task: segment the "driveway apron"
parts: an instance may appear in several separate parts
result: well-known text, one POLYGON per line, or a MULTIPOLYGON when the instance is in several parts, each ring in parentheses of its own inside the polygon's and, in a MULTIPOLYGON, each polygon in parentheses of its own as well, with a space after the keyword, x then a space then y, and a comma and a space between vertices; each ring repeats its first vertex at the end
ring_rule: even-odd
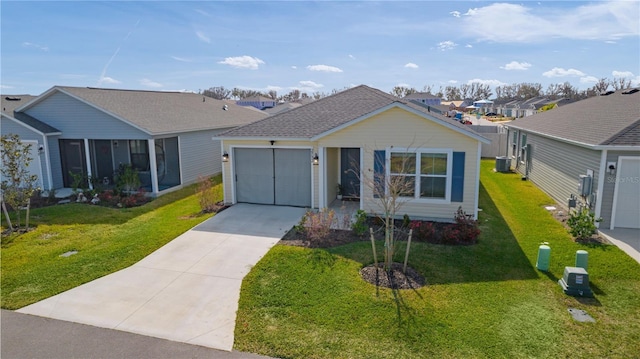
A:
POLYGON ((235 322, 242 279, 250 270, 304 214, 305 210, 300 208, 243 204, 236 204, 188 231, 132 266, 20 309, 17 312, 135 333, 224 350, 232 350, 235 322))

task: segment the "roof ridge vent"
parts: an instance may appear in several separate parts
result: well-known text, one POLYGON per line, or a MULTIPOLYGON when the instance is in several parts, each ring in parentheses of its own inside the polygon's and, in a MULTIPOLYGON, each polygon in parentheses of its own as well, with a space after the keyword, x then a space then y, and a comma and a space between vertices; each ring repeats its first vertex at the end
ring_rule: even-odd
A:
POLYGON ((612 94, 616 92, 614 91, 608 91, 604 93, 599 96, 607 96, 612 94))
POLYGON ((626 95, 636 93, 640 91, 640 89, 636 88, 635 88, 622 92, 623 95, 626 95))

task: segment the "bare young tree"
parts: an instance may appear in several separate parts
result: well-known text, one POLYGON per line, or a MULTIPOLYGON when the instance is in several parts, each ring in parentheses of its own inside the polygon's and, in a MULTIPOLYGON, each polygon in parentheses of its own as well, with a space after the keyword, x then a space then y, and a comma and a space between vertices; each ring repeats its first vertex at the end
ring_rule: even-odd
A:
MULTIPOLYGON (((384 224, 384 268, 387 272, 391 271, 395 254, 397 250, 395 220, 401 208, 407 202, 401 197, 413 197, 415 190, 415 170, 419 164, 414 152, 407 150, 403 152, 393 152, 388 163, 385 157, 380 154, 385 151, 373 151, 374 169, 369 169, 362 171, 353 166, 354 172, 358 177, 363 185, 369 189, 373 195, 376 205, 380 210, 378 216, 384 224)), ((373 256, 377 257, 373 246, 373 256)), ((406 257, 410 251, 408 247, 406 257)))
POLYGON ((611 85, 612 85, 615 91, 626 89, 630 88, 632 84, 632 80, 622 77, 616 77, 611 81, 611 85))
POLYGON ((14 230, 9 218, 7 208, 8 204, 17 216, 17 229, 20 225, 21 209, 27 208, 25 219, 25 226, 27 231, 29 228, 29 207, 31 198, 35 191, 39 189, 35 187, 38 177, 29 173, 28 167, 33 159, 30 155, 31 144, 25 143, 21 141, 19 136, 15 134, 1 136, 2 162, 1 174, 2 172, 1 192, 0 194, 2 202, 1 204, 11 231, 14 230))

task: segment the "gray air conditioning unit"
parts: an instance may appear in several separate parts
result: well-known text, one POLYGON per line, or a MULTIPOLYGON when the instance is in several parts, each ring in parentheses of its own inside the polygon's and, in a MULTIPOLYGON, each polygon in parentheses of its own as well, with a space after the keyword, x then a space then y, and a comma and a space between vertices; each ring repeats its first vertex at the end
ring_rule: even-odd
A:
POLYGON ((499 156, 497 157, 496 158, 496 163, 495 167, 497 172, 510 172, 511 159, 509 157, 503 156, 499 156))

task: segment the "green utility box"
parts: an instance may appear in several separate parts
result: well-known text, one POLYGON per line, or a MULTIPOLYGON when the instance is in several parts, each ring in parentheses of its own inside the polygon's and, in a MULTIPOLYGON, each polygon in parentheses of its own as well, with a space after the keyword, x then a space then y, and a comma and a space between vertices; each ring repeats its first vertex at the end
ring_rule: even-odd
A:
POLYGON ((550 254, 551 248, 547 245, 544 244, 539 246, 538 256, 536 266, 537 269, 543 271, 547 271, 549 270, 550 260, 550 254))
POLYGON ((593 294, 589 286, 589 276, 587 272, 584 268, 578 267, 565 267, 563 278, 558 281, 563 289, 564 293, 573 296, 589 297, 593 297, 593 294))
POLYGON ((576 253, 575 263, 575 267, 580 267, 585 269, 585 271, 588 270, 588 252, 584 250, 577 250, 576 253))

